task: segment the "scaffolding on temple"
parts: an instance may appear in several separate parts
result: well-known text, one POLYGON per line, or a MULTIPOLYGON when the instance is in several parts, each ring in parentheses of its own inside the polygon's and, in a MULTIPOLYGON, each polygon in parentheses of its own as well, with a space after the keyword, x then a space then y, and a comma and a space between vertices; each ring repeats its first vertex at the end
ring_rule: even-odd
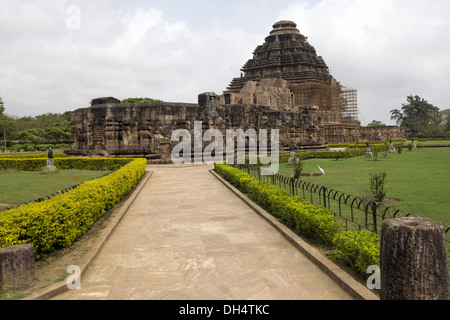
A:
POLYGON ((290 88, 294 96, 294 104, 304 106, 317 106, 319 109, 339 112, 340 104, 340 87, 337 85, 330 85, 325 83, 317 82, 310 82, 306 83, 297 83, 291 84, 290 88))
POLYGON ((354 120, 359 121, 359 116, 357 96, 357 90, 353 88, 349 87, 343 87, 340 95, 341 111, 341 120, 354 120))

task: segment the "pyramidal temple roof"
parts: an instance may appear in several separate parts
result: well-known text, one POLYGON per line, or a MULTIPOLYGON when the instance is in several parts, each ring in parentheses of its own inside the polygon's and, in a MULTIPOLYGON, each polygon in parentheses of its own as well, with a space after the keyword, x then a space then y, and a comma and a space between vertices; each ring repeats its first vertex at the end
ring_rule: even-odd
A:
POLYGON ((241 89, 247 81, 259 81, 265 78, 281 78, 292 83, 302 83, 315 82, 330 83, 332 77, 329 73, 329 70, 322 57, 317 55, 315 48, 309 44, 306 37, 300 33, 295 22, 286 20, 276 22, 273 26, 273 29, 265 39, 264 43, 256 48, 253 53, 253 58, 247 61, 241 69, 244 74, 239 78, 234 78, 227 89, 232 91, 241 89))

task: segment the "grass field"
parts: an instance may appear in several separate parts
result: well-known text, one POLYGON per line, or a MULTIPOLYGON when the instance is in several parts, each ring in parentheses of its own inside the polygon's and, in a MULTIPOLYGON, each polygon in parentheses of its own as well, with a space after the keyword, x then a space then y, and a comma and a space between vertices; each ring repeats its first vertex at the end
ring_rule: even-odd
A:
POLYGON ((76 185, 84 181, 104 175, 107 171, 74 170, 61 170, 53 174, 45 174, 38 172, 8 170, 6 171, 0 171, 0 210, 7 208, 13 205, 20 204, 53 194, 62 189, 76 185))
MULTIPOLYGON (((433 145, 450 145, 450 139, 446 139, 448 140, 435 140, 423 141, 419 141, 418 140, 417 145, 421 146, 420 145, 426 146, 433 145)), ((410 140, 409 142, 411 142, 410 140)))
MULTIPOLYGON (((333 188, 352 195, 363 197, 369 195, 369 178, 371 173, 386 172, 387 176, 386 188, 387 192, 386 197, 392 199, 387 204, 421 216, 432 218, 450 225, 450 148, 427 148, 409 150, 405 148, 401 154, 396 153, 392 154, 388 153, 385 159, 382 152, 378 154, 378 161, 369 160, 364 157, 359 157, 336 161, 332 159, 313 159, 304 161, 304 173, 320 173, 318 165, 325 171, 325 175, 313 177, 302 177, 302 180, 307 180, 311 182, 333 188)), ((293 173, 292 165, 281 163, 279 173, 289 176, 293 173)))

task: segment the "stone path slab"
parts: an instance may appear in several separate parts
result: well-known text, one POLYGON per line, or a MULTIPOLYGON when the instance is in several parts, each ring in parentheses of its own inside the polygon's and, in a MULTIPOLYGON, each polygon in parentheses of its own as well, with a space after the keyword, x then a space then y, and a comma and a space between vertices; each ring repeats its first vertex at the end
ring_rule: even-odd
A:
POLYGON ((291 299, 314 300, 345 300, 353 298, 309 260, 268 223, 263 219, 208 171, 213 166, 203 165, 181 166, 169 165, 152 165, 148 167, 153 174, 105 244, 81 280, 81 289, 70 290, 54 298, 64 300, 118 299, 123 300, 139 299, 170 300, 247 300, 286 300, 291 299))

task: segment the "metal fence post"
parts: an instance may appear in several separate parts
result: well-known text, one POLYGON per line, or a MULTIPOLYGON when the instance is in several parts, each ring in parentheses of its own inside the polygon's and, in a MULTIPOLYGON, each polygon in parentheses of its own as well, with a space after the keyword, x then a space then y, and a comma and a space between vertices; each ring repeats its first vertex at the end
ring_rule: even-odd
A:
MULTIPOLYGON (((324 191, 323 192, 323 207, 327 208, 326 207, 326 189, 328 189, 324 186, 322 186, 320 190, 324 191)), ((320 191, 319 192, 320 194, 320 191)))

